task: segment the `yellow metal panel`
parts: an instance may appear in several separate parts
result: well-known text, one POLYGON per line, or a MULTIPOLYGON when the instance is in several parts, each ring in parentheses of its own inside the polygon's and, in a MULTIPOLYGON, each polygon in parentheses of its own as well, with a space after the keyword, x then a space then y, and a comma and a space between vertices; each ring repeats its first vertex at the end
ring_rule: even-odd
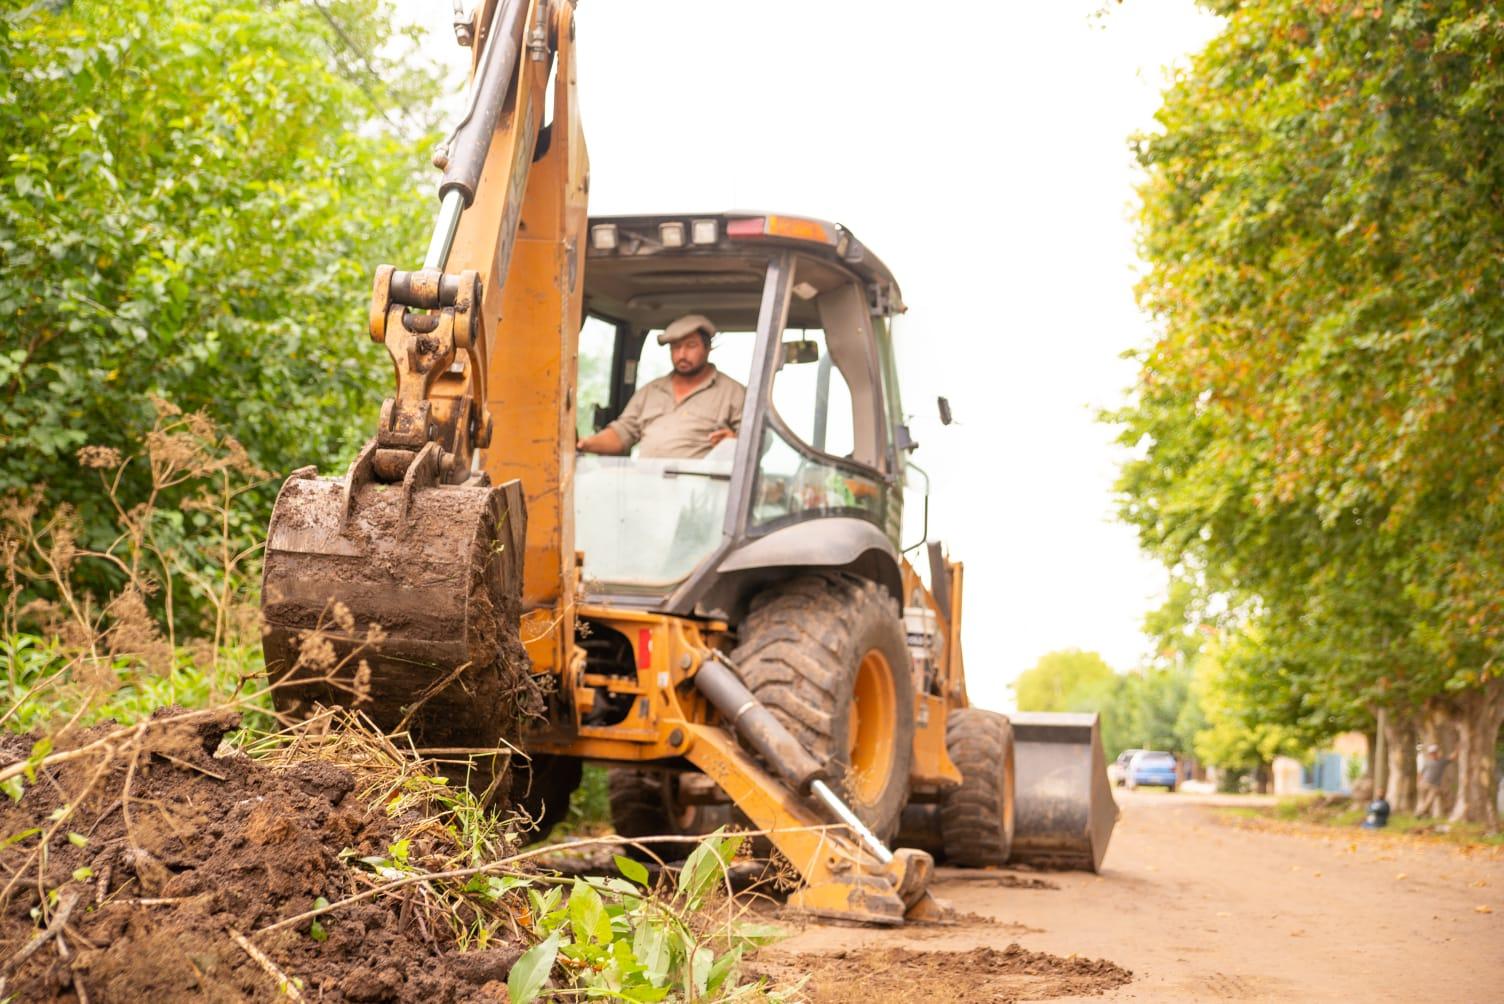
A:
POLYGON ((921 695, 917 700, 921 713, 916 716, 916 728, 914 744, 914 759, 911 778, 914 784, 935 785, 949 787, 960 785, 962 778, 961 773, 949 757, 946 744, 947 701, 943 698, 931 695, 921 695))
POLYGON ((897 894, 898 878, 863 854, 838 830, 826 826, 783 785, 754 762, 725 730, 700 724, 685 725, 694 738, 686 755, 727 793, 758 830, 768 831, 768 837, 801 875, 806 885, 790 898, 790 904, 804 910, 876 923, 895 924, 903 922, 904 904, 897 894))
POLYGON ((906 605, 922 605, 930 611, 945 641, 941 664, 937 670, 941 684, 941 695, 917 695, 913 772, 910 779, 917 785, 934 785, 948 787, 961 783, 961 774, 948 755, 945 738, 945 728, 950 710, 967 706, 959 640, 961 565, 953 564, 952 602, 954 618, 949 620, 942 614, 930 590, 926 588, 911 564, 905 558, 900 566, 906 605))
POLYGON ((960 562, 948 562, 951 573, 950 599, 951 607, 951 616, 947 641, 947 676, 948 684, 947 693, 951 700, 952 707, 969 707, 969 698, 965 682, 964 663, 961 644, 964 588, 964 565, 960 562))

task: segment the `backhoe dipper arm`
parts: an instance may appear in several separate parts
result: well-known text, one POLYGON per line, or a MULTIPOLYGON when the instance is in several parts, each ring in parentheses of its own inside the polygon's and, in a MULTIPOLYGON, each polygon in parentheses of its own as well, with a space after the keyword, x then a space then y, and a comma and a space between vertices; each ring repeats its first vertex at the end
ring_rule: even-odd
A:
POLYGON ((443 169, 438 220, 421 268, 409 272, 384 264, 376 272, 369 322, 370 336, 388 348, 396 389, 383 404, 376 432, 342 479, 319 478, 306 468, 283 484, 269 528, 263 588, 264 647, 278 709, 297 715, 313 701, 356 704, 383 728, 407 728, 419 746, 497 749, 503 723, 516 720, 517 675, 526 670, 518 596, 554 629, 538 632, 532 668, 549 672, 568 655, 574 563, 566 471, 571 470, 575 351, 582 304, 577 248, 585 226, 586 155, 574 98, 573 3, 568 0, 480 0, 466 28, 473 50, 469 107, 436 162, 443 169), (544 122, 551 77, 553 121, 544 122), (308 639, 319 638, 316 661, 309 658, 308 639))
MULTIPOLYGON (((413 449, 419 432, 442 445, 442 479, 455 484, 480 471, 497 485, 516 479, 526 488, 529 523, 525 555, 524 606, 552 628, 529 648, 537 672, 548 671, 566 662, 574 625, 570 597, 574 576, 572 486, 575 367, 582 308, 581 243, 585 229, 588 162, 577 106, 573 55, 574 5, 570 0, 484 0, 472 14, 471 31, 475 39, 470 105, 436 161, 445 171, 438 188, 441 207, 421 272, 395 272, 386 287, 379 272, 370 314, 387 317, 385 340, 398 372, 399 394, 383 410, 379 445, 413 449), (407 310, 420 308, 449 310, 449 289, 456 289, 453 310, 473 317, 455 328, 472 333, 459 366, 448 360, 403 384, 403 359, 430 345, 434 335, 421 329, 432 316, 407 310), (544 122, 549 86, 553 87, 552 121, 544 122)), ((377 477, 399 477, 396 463, 389 463, 377 477)))
POLYGON ((428 441, 441 444, 443 481, 459 483, 471 475, 473 449, 489 446, 491 425, 486 377, 495 342, 515 336, 500 330, 505 287, 516 284, 521 295, 570 295, 578 277, 532 271, 511 279, 509 271, 526 204, 578 201, 583 228, 583 143, 574 111, 572 53, 573 5, 563 0, 487 0, 473 12, 469 36, 475 49, 469 103, 463 118, 434 160, 445 170, 439 185, 440 211, 421 270, 407 273, 384 265, 377 272, 371 307, 371 337, 386 344, 396 369, 397 393, 384 406, 376 440, 383 451, 375 472, 378 480, 398 480, 407 468, 397 450, 416 455, 428 441), (556 122, 563 113, 568 133, 563 160, 576 171, 536 170, 540 141, 551 147, 552 125, 541 122, 549 72, 557 72, 556 122), (578 199, 558 190, 578 177, 578 199))

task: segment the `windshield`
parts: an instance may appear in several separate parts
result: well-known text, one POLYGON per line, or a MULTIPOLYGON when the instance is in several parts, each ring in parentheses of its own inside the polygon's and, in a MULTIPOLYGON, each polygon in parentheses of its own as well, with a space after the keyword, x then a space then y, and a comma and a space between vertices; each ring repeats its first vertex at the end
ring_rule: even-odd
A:
POLYGON ((703 459, 650 459, 582 455, 577 460, 575 485, 576 545, 584 554, 583 572, 588 592, 666 593, 685 578, 721 541, 735 446, 727 442, 703 459))

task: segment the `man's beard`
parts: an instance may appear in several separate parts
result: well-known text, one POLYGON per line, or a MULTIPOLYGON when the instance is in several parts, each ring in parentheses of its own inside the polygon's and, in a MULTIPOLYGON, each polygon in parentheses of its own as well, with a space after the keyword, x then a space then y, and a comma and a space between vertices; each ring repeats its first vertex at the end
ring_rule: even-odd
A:
POLYGON ((686 370, 682 369, 676 364, 675 371, 678 375, 690 378, 696 377, 700 375, 707 369, 709 365, 708 361, 702 363, 693 370, 686 370))

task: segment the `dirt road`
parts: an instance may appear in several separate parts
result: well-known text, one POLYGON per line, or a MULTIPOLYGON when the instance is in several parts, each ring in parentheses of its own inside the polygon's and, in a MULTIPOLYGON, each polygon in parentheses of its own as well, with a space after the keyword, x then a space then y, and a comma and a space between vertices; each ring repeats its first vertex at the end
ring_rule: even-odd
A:
POLYGON ((893 930, 810 925, 765 956, 777 969, 813 972, 809 990, 816 1001, 909 1002, 1057 999, 1101 1000, 1504 1001, 1504 855, 1497 847, 1471 853, 1449 846, 1422 845, 1385 835, 1243 820, 1213 808, 1216 796, 1119 792, 1122 813, 1102 875, 942 870, 936 893, 953 904, 964 921, 953 927, 909 927, 893 930), (1103 960, 1133 972, 1125 984, 1110 969, 1086 960, 1103 960), (1001 956, 1012 942, 1022 947, 1011 965, 1001 956))

